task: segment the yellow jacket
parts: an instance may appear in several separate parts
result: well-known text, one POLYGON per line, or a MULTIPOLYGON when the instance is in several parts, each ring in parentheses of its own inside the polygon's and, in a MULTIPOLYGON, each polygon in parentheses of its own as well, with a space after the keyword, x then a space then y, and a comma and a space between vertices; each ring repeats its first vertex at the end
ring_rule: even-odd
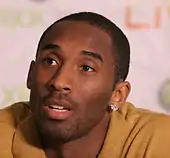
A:
MULTIPOLYGON (((149 111, 136 108, 132 105, 130 103, 126 103, 120 111, 113 112, 110 123, 109 128, 104 144, 103 148, 98 158, 170 158, 170 116, 154 113, 149 111)), ((40 139, 29 108, 29 104, 21 102, 22 103, 17 103, 0 111, 0 158, 46 158, 44 151, 41 147, 40 139)))

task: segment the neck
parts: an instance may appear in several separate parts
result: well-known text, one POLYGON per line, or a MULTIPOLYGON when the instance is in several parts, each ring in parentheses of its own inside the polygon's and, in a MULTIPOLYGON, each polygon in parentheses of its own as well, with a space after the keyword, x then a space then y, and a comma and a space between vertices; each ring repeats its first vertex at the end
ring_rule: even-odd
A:
POLYGON ((96 158, 100 153, 100 151, 104 142, 105 137, 106 135, 109 122, 110 118, 110 114, 105 114, 104 118, 99 122, 87 135, 75 140, 68 142, 63 143, 59 142, 55 142, 55 144, 51 144, 48 139, 43 141, 45 151, 48 158, 73 158, 77 157, 86 158, 96 158))

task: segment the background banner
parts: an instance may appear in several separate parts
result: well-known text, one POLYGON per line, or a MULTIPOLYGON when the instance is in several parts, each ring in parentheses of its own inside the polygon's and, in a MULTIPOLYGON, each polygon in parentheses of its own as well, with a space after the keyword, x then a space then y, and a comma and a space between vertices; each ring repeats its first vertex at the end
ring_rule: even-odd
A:
POLYGON ((128 79, 132 85, 132 89, 129 101, 133 102, 137 107, 146 108, 156 111, 170 113, 170 0, 118 0, 120 1, 112 0, 92 0, 81 1, 77 0, 8 0, 4 1, 0 1, 0 56, 1 54, 0 63, 0 109, 17 101, 29 100, 29 92, 26 86, 26 80, 30 62, 35 56, 38 40, 43 32, 48 26, 61 17, 68 14, 81 11, 91 11, 99 13, 110 19, 122 29, 129 39, 131 46, 131 62, 130 71, 128 79))

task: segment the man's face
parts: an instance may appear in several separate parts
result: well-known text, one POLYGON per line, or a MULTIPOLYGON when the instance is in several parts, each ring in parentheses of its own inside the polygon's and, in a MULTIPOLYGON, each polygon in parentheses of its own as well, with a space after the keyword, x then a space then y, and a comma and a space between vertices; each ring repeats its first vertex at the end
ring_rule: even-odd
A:
POLYGON ((114 79, 114 58, 111 38, 108 34, 96 27, 84 22, 64 21, 55 25, 45 36, 41 44, 36 61, 32 64, 28 80, 28 86, 31 90, 30 101, 35 118, 42 133, 47 136, 66 141, 81 137, 86 134, 102 121, 102 120, 107 113, 107 107, 113 91, 114 79))

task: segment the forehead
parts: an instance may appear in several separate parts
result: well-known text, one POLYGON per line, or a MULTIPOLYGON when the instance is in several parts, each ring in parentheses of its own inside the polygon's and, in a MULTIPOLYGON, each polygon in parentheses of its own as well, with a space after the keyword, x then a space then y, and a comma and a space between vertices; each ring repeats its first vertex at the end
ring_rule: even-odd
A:
POLYGON ((58 23, 57 23, 51 28, 47 32, 44 37, 40 45, 40 48, 45 45, 51 43, 59 45, 61 48, 68 47, 72 49, 86 49, 93 51, 95 51, 105 56, 112 56, 113 58, 113 49, 111 37, 104 31, 96 26, 86 23, 88 22, 72 21, 62 21, 58 23))

